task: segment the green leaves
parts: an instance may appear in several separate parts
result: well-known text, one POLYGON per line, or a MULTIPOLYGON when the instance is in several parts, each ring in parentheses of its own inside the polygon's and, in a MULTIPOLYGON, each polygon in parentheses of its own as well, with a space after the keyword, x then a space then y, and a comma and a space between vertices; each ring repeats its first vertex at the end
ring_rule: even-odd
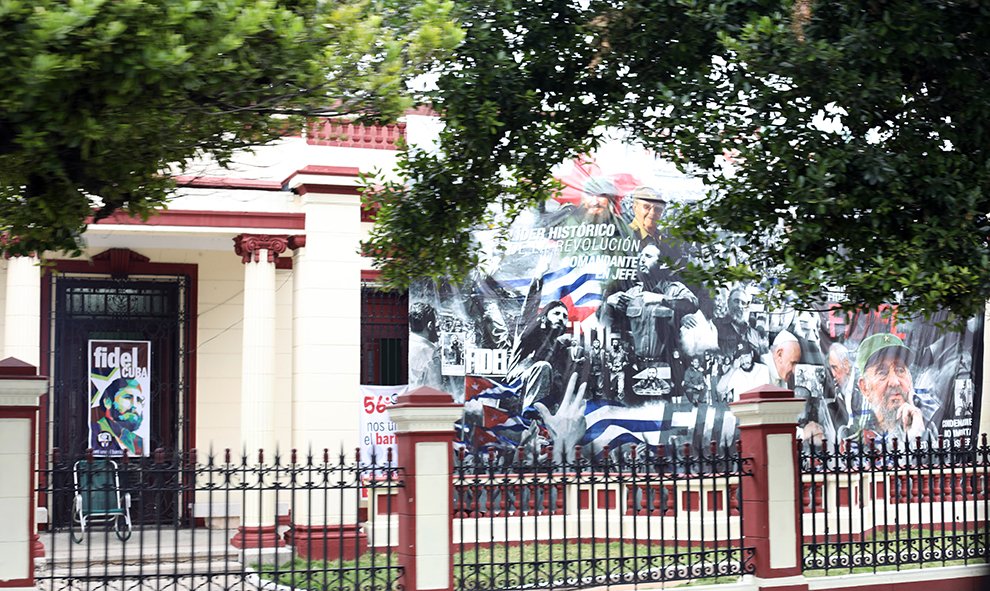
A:
POLYGON ((272 114, 354 114, 371 117, 395 117, 414 101, 405 82, 423 72, 461 39, 450 2, 427 0, 388 6, 368 0, 339 2, 252 0, 35 0, 31 2, 0 0, 0 79, 4 80, 4 93, 0 94, 0 229, 18 238, 5 248, 12 253, 52 250, 77 251, 86 220, 98 207, 97 218, 120 208, 141 215, 166 202, 173 188, 164 173, 204 154, 225 162, 235 150, 271 141, 285 132, 285 120, 272 114))
POLYGON ((976 2, 783 2, 768 0, 562 3, 514 3, 509 11, 496 2, 475 0, 462 5, 467 35, 453 62, 442 69, 434 99, 447 125, 438 156, 410 158, 406 171, 409 187, 396 188, 369 246, 377 248, 385 275, 403 283, 415 274, 463 276, 471 259, 466 256, 430 256, 467 241, 463 234, 490 204, 512 211, 545 198, 551 190, 546 180, 552 165, 593 148, 603 127, 619 128, 660 155, 708 176, 710 191, 704 202, 682 210, 674 232, 684 239, 722 247, 732 257, 715 257, 692 272, 712 283, 745 278, 763 278, 809 302, 823 296, 823 285, 843 286, 851 304, 899 303, 904 313, 949 309, 964 316, 981 310, 990 294, 988 171, 990 82, 985 62, 990 36, 990 6, 976 2), (735 163, 730 175, 715 166, 716 158, 730 151, 735 163), (421 204, 445 212, 443 219, 423 215, 421 204), (767 234, 783 218, 782 234, 767 234))

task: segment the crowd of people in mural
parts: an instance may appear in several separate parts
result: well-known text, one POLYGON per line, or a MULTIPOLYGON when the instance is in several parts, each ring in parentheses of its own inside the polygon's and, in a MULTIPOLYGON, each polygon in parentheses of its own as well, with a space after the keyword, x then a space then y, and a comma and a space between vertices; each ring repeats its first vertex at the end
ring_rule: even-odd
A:
POLYGON ((485 262, 464 284, 423 282, 410 291, 410 384, 443 388, 465 403, 465 415, 459 426, 461 447, 477 458, 511 455, 522 446, 537 456, 573 457, 574 446, 583 446, 587 453, 640 453, 646 445, 670 449, 707 449, 711 441, 723 448, 734 443, 738 432, 729 405, 743 393, 766 384, 787 388, 806 401, 797 435, 811 446, 893 440, 932 442, 940 435, 961 439, 971 434, 974 401, 973 347, 979 333, 976 318, 960 329, 937 328, 938 320, 898 319, 895 308, 847 313, 827 301, 809 309, 768 307, 759 284, 734 284, 712 289, 684 284, 677 275, 693 252, 663 236, 660 221, 668 204, 661 188, 642 186, 624 192, 606 176, 587 180, 580 202, 553 201, 519 218, 500 248, 488 247, 485 262))

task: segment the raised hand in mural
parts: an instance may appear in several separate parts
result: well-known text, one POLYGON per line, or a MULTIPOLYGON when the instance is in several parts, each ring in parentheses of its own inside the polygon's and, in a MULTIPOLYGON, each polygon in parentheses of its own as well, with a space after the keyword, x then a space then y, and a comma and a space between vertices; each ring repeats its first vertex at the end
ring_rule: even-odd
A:
POLYGON ((535 407, 540 414, 547 429, 552 439, 554 459, 554 463, 570 462, 574 460, 576 447, 587 430, 586 420, 584 414, 586 406, 585 395, 587 382, 577 386, 577 374, 573 373, 570 377, 561 402, 556 413, 551 413, 543 403, 536 403, 535 407))

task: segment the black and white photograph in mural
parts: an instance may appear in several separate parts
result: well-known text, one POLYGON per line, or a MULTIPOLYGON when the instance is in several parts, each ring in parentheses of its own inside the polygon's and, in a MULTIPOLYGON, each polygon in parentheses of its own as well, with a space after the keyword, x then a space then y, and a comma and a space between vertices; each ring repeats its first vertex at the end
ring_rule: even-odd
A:
POLYGON ((587 453, 635 453, 640 444, 662 445, 669 451, 685 446, 733 445, 738 426, 728 406, 748 390, 767 384, 791 389, 807 403, 799 419, 799 437, 819 445, 885 438, 933 441, 940 435, 959 439, 971 436, 980 389, 971 358, 983 331, 976 317, 958 329, 940 328, 941 315, 928 320, 898 318, 896 308, 848 313, 825 301, 814 309, 774 308, 766 303, 759 283, 727 284, 713 291, 681 281, 679 273, 697 250, 673 242, 663 233, 661 221, 670 203, 698 198, 669 179, 624 170, 612 175, 588 168, 586 159, 559 178, 569 189, 537 210, 523 213, 512 225, 507 240, 496 245, 494 233, 477 233, 486 256, 464 283, 422 282, 410 289, 411 309, 432 309, 441 328, 430 343, 441 351, 442 374, 423 365, 436 362, 431 354, 409 359, 411 376, 433 375, 429 385, 448 391, 466 406, 458 429, 469 458, 507 457, 523 444, 537 457, 561 445, 581 444, 587 453), (578 404, 565 404, 579 387, 583 393, 578 404))
POLYGON ((151 341, 109 340, 88 340, 89 374, 89 441, 94 456, 106 457, 127 455, 132 456, 149 456, 148 442, 151 422, 150 411, 151 376, 150 371, 151 341))

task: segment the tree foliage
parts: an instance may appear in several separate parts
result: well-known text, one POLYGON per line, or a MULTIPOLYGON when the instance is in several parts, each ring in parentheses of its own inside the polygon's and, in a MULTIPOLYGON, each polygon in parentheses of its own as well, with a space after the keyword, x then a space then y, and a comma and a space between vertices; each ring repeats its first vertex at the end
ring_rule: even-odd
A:
POLYGON ((598 146, 606 129, 615 129, 707 181, 707 198, 681 208, 670 231, 698 244, 722 245, 692 273, 711 282, 763 278, 809 302, 820 300, 825 286, 842 286, 848 305, 896 303, 907 313, 948 309, 964 315, 981 310, 990 294, 990 185, 990 65, 990 6, 977 0, 862 0, 849 2, 744 0, 552 1, 472 0, 464 7, 466 38, 440 77, 433 101, 446 124, 437 152, 410 151, 404 162, 405 183, 386 184, 380 193, 379 224, 368 245, 378 254, 387 279, 400 285, 417 276, 460 276, 476 262, 469 231, 478 224, 490 223, 489 206, 496 203, 510 213, 537 203, 552 193, 551 167, 598 146))
POLYGON ((99 219, 120 208, 143 216, 166 201, 174 185, 167 173, 204 154, 226 163, 234 151, 276 139, 299 121, 278 115, 348 115, 393 118, 412 103, 405 84, 461 39, 461 32, 452 20, 452 1, 399 2, 391 0, 79 0, 0 0, 0 79, 5 83, 0 98, 0 227, 15 238, 3 247, 14 254, 51 249, 77 251, 88 216, 99 219))

